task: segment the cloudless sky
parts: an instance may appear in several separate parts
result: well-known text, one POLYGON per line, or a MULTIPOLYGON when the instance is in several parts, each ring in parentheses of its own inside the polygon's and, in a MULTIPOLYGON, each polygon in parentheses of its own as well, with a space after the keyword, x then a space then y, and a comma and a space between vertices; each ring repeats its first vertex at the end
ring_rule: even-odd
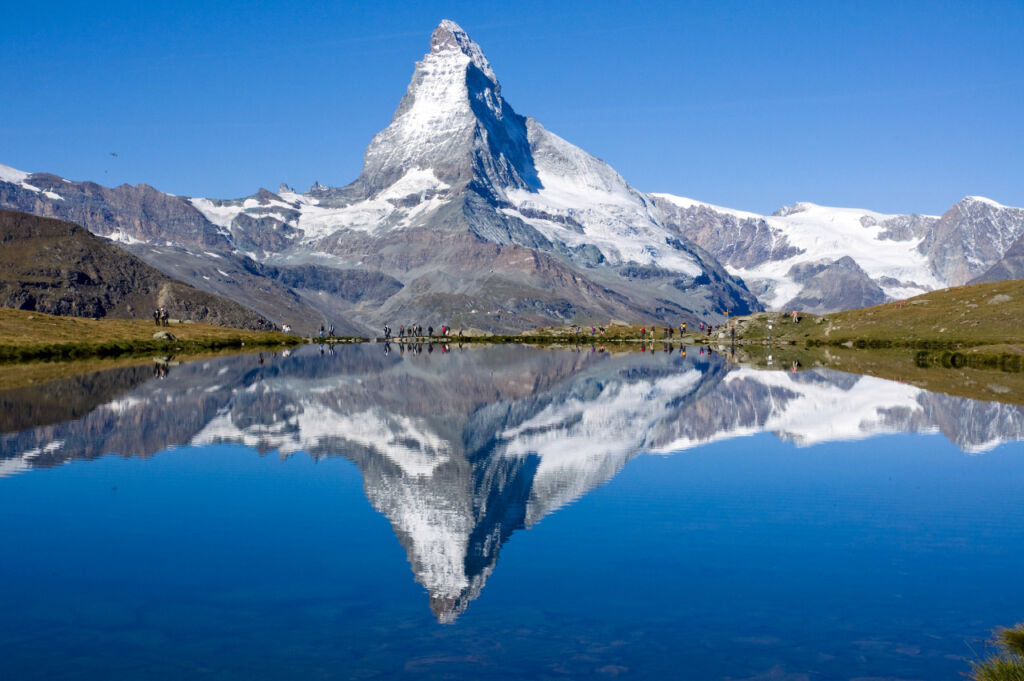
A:
POLYGON ((964 195, 976 194, 1024 207, 1024 2, 587 2, 230 2, 31 3, 0 0, 0 164, 109 185, 146 183, 174 194, 235 198, 284 181, 303 191, 315 181, 340 187, 356 178, 370 137, 388 124, 418 60, 428 50, 430 32, 443 17, 455 20, 483 47, 513 108, 610 163, 638 189, 679 194, 735 208, 766 212, 800 200, 894 212, 941 213, 964 195))

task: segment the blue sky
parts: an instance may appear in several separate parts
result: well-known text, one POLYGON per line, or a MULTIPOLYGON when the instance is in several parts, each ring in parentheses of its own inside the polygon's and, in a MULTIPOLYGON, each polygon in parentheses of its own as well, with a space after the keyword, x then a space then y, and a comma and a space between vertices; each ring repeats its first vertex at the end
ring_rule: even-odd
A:
POLYGON ((977 194, 1024 207, 1024 2, 621 3, 593 1, 581 3, 388 2, 144 3, 47 3, 45 12, 28 3, 4 2, 0 44, 4 96, 0 102, 0 163, 109 185, 147 183, 170 193, 231 198, 285 181, 303 191, 314 182, 343 186, 358 176, 366 143, 389 121, 437 22, 448 17, 460 23, 485 50, 514 109, 607 161, 642 191, 664 191, 763 213, 799 200, 896 212, 940 213, 964 195, 977 194))

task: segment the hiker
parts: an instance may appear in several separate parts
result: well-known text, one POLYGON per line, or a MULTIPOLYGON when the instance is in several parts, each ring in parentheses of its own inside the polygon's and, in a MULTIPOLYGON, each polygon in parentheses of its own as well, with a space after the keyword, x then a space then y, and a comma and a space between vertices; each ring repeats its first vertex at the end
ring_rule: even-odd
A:
POLYGON ((399 333, 399 337, 401 338, 405 336, 405 327, 404 325, 400 325, 399 333))
POLYGON ((154 322, 156 326, 160 326, 160 313, 158 309, 154 309, 153 314, 154 322))
POLYGON ((160 312, 160 318, 163 326, 169 326, 169 315, 168 311, 165 307, 161 307, 160 312))
POLYGON ((319 334, 319 338, 323 338, 325 334, 325 329, 323 324, 320 325, 319 334))
POLYGON ((428 328, 427 333, 428 337, 433 337, 433 332, 434 330, 432 326, 428 326, 428 328))
POLYGON ((329 336, 333 338, 335 335, 335 328, 334 324, 330 324, 328 332, 329 336))
POLYGON ((642 340, 644 337, 645 339, 646 331, 644 327, 643 326, 640 331, 642 340))

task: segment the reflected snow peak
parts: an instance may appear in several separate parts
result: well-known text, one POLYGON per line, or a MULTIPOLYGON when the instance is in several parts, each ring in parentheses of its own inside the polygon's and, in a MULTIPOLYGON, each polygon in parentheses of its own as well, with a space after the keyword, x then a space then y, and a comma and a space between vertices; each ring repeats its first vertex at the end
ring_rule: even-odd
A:
POLYGON ((0 394, 0 477, 111 453, 144 457, 172 447, 235 443, 286 457, 300 451, 313 457, 344 456, 360 468, 368 501, 388 518, 439 621, 452 622, 480 594, 508 537, 610 480, 632 458, 642 453, 670 454, 719 440, 767 432, 801 446, 900 432, 940 432, 966 452, 979 453, 1024 436, 1024 410, 1018 406, 939 395, 905 384, 831 371, 773 372, 734 367, 719 354, 673 347, 664 352, 611 354, 596 347, 542 351, 524 347, 417 348, 387 352, 378 344, 330 351, 309 347, 290 353, 236 356, 150 370, 130 367, 0 394))

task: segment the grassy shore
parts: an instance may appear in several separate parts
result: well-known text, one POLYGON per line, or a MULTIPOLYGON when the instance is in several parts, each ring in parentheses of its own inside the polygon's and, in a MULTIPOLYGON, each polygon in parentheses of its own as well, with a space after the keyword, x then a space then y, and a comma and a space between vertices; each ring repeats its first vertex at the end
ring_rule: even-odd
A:
POLYGON ((800 314, 797 323, 786 312, 767 312, 736 319, 737 337, 749 342, 798 343, 810 346, 840 346, 864 348, 910 347, 924 349, 991 347, 1002 347, 1002 351, 994 354, 1024 354, 1024 279, 938 290, 900 302, 822 315, 800 314))
MULTIPOLYGON (((978 400, 1024 404, 1024 372, 1019 364, 1002 367, 995 365, 972 365, 966 362, 935 362, 933 358, 957 354, 947 350, 918 350, 907 348, 887 348, 867 350, 828 346, 806 347, 795 345, 772 346, 754 345, 736 345, 734 354, 727 353, 727 357, 735 364, 758 369, 785 370, 832 369, 854 374, 867 375, 908 384, 931 391, 978 400)), ((1011 356, 1020 361, 1020 355, 1011 356)))
POLYGON ((0 362, 20 362, 36 360, 58 360, 111 357, 158 353, 173 354, 194 354, 245 347, 270 346, 302 343, 303 339, 277 332, 247 330, 202 324, 174 323, 167 327, 156 327, 152 321, 122 320, 97 320, 49 315, 0 307, 0 362), (169 331, 175 340, 158 340, 153 337, 159 331, 169 331))

